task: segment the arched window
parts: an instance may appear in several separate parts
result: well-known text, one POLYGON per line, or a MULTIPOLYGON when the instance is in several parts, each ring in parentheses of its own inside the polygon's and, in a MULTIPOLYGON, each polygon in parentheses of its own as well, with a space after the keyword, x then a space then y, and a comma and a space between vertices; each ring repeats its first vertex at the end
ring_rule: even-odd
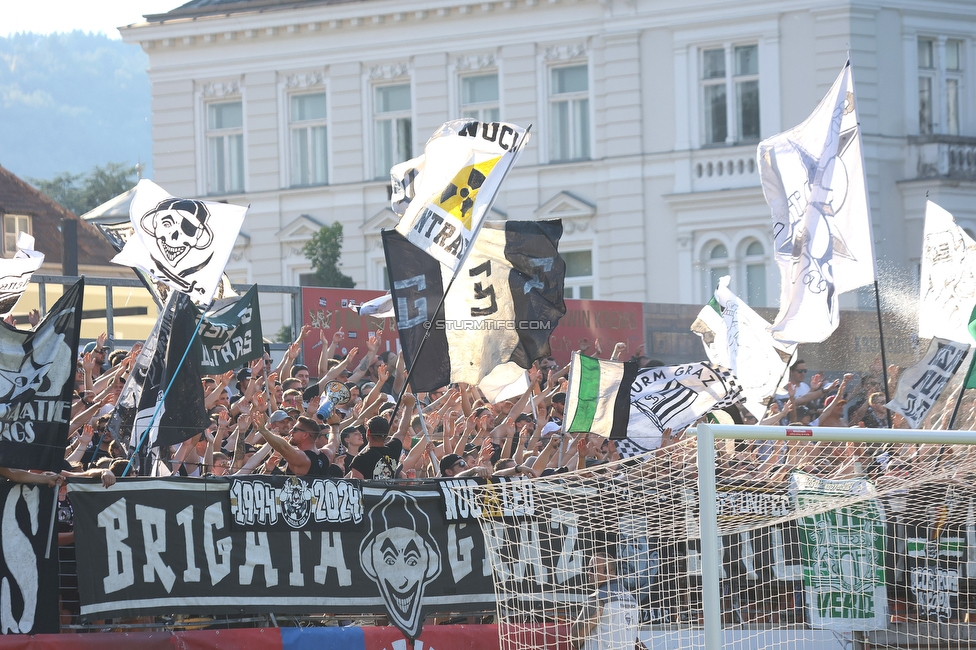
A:
POLYGON ((742 264, 744 268, 744 276, 746 283, 744 299, 751 307, 766 307, 766 263, 764 246, 757 240, 752 239, 744 242, 743 247, 742 264))
POLYGON ((707 245, 703 250, 703 297, 705 302, 711 299, 721 277, 730 274, 729 257, 728 248, 720 242, 714 242, 707 245))

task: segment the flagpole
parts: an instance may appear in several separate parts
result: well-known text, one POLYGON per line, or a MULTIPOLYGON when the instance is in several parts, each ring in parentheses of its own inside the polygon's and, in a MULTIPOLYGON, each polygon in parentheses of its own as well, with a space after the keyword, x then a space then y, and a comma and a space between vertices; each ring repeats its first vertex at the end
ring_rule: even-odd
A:
POLYGON ((961 385, 951 417, 946 430, 950 430, 953 428, 961 403, 964 393, 965 393, 967 380, 976 366, 976 347, 973 350, 973 357, 968 371, 966 375, 963 379, 961 385))
MULTIPOLYGON (((888 366, 886 358, 883 331, 883 323, 880 302, 880 294, 876 258, 874 247, 874 234, 871 213, 869 192, 867 186, 866 170, 864 170, 864 161, 863 146, 860 150, 862 169, 864 180, 865 203, 867 210, 867 215, 872 256, 872 261, 874 268, 874 285, 879 333, 879 341, 882 365, 883 386, 885 394, 886 403, 891 402, 889 387, 888 366)), ((847 54, 850 68, 852 95, 855 113, 858 117, 856 138, 862 144, 861 133, 860 114, 857 103, 857 95, 855 91, 854 70, 850 48, 847 54)), ((886 410, 886 416, 888 428, 892 428, 891 410, 886 410)))
MULTIPOLYGON (((493 203, 493 199, 485 208, 485 213, 478 225, 478 230, 472 236, 470 245, 465 249, 455 268, 451 279, 443 293, 430 323, 433 324, 437 319, 437 315, 443 307, 448 293, 453 285, 469 255, 489 213, 493 203)), ((406 378, 397 398, 391 418, 391 422, 395 419, 400 403, 419 360, 423 347, 429 336, 429 326, 425 331, 424 337, 419 345, 406 378)), ((499 188, 517 161, 521 153, 521 147, 513 160, 504 170, 498 184, 499 188)), ((524 145, 533 125, 529 124, 525 131, 522 141, 524 145)))
MULTIPOLYGON (((874 284, 876 301, 876 309, 879 331, 879 337, 882 367, 883 381, 886 403, 890 403, 889 386, 888 367, 886 359, 883 333, 882 316, 880 305, 880 300, 879 285, 876 277, 874 284)), ((886 416, 888 428, 892 428, 891 410, 886 410, 886 416)))
MULTIPOLYGON (((194 332, 184 352, 171 377, 170 381, 157 404, 152 417, 150 421, 139 440, 138 444, 134 447, 130 455, 129 460, 121 476, 123 477, 127 476, 136 455, 144 443, 149 432, 152 428, 160 412, 180 370, 199 333, 202 328, 200 326, 209 307, 203 310, 198 321, 195 325, 194 332)), ((175 323, 176 314, 174 305, 174 311, 173 318, 175 323)))

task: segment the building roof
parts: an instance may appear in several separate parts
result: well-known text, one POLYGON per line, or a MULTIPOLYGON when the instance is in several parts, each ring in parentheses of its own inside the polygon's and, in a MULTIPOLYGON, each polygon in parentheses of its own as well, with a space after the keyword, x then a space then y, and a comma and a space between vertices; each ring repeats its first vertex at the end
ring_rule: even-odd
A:
POLYGON ((45 263, 60 264, 62 260, 62 241, 60 227, 61 220, 66 218, 78 221, 78 264, 91 265, 110 265, 110 261, 115 255, 115 251, 96 229, 0 165, 0 215, 7 214, 27 215, 31 217, 31 226, 36 248, 45 254, 45 263))
POLYGON ((174 19, 216 15, 223 15, 293 9, 312 6, 325 5, 345 4, 353 2, 363 2, 367 0, 193 0, 166 13, 145 15, 146 21, 150 23, 163 22, 174 19))

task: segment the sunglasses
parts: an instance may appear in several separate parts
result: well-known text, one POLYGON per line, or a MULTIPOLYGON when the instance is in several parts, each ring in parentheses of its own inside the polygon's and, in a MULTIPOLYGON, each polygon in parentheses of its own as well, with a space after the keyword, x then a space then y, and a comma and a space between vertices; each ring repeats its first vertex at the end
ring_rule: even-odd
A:
POLYGON ((795 372, 799 374, 803 374, 807 373, 807 369, 796 369, 795 372))

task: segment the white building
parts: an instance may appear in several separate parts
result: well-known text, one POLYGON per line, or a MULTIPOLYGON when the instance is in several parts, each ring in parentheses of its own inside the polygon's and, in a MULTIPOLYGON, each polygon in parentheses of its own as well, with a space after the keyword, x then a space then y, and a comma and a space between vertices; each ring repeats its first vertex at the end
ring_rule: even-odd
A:
MULTIPOLYGON (((734 290, 755 305, 776 305, 779 279, 771 259, 771 218, 759 185, 755 156, 757 141, 799 123, 813 110, 851 54, 854 67, 879 266, 901 281, 917 275, 925 193, 976 230, 976 5, 970 0, 445 0, 195 0, 173 11, 121 29, 124 40, 141 44, 150 57, 155 181, 172 193, 252 205, 228 271, 234 281, 296 285, 311 268, 299 249, 319 226, 337 221, 344 225, 343 269, 362 288, 383 289, 385 264, 378 232, 395 223, 387 202, 389 165, 420 153, 428 136, 446 120, 469 114, 532 126, 533 138, 495 203, 499 216, 513 219, 564 218, 566 233, 561 247, 568 262, 567 296, 670 303, 702 303, 717 276, 731 270, 734 290)), ((265 320, 289 319, 287 308, 264 304, 265 320)))

